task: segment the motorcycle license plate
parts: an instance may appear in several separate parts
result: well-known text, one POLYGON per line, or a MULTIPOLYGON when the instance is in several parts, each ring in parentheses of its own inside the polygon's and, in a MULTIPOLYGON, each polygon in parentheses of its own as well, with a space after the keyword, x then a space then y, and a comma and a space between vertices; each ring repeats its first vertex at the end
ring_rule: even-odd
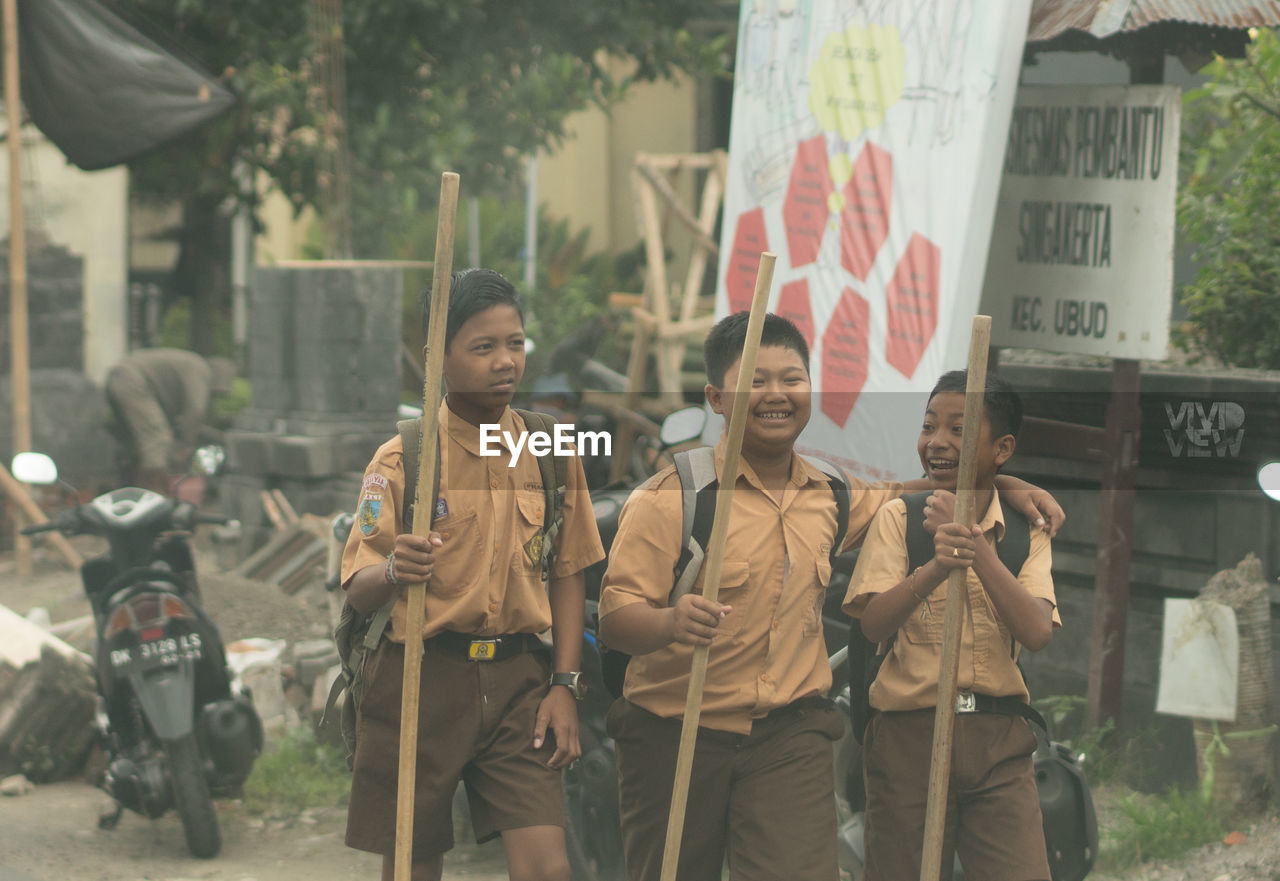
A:
POLYGON ((111 665, 116 669, 136 666, 145 669, 152 669, 173 665, 185 660, 194 661, 202 659, 202 646, 200 636, 194 633, 178 636, 140 642, 138 646, 111 650, 111 665))

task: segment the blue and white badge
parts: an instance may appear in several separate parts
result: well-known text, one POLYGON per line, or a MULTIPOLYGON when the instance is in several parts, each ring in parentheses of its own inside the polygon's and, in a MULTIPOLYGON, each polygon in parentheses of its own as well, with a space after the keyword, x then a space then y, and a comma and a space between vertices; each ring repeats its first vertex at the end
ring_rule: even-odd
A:
POLYGON ((382 497, 380 493, 367 492, 362 500, 357 513, 357 521, 363 534, 367 536, 372 535, 377 527, 377 523, 382 497))
POLYGON ((439 497, 435 505, 433 520, 447 516, 449 512, 448 506, 445 499, 443 497, 439 497))

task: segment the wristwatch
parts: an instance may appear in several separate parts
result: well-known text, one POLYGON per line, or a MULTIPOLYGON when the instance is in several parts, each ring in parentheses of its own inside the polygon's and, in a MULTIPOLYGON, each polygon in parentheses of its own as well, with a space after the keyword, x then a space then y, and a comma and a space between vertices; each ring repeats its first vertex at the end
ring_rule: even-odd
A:
POLYGON ((556 672, 551 675, 549 685, 567 687, 575 700, 582 701, 587 692, 587 682, 582 672, 556 672))

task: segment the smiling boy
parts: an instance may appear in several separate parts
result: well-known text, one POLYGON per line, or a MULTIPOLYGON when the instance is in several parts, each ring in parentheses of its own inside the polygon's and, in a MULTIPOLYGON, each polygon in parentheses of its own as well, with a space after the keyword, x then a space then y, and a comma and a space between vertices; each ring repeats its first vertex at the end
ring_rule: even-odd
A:
MULTIPOLYGON (((624 853, 631 881, 659 879, 679 739, 694 646, 711 645, 677 877, 684 879, 719 878, 727 855, 732 881, 787 878, 796 881, 834 881, 838 876, 831 744, 845 731, 843 718, 826 696, 832 681, 823 637, 822 607, 831 574, 830 552, 837 539, 837 509, 827 474, 793 449, 811 414, 811 393, 807 345, 801 332, 785 318, 766 314, 753 382, 717 603, 702 597, 703 571, 691 592, 668 606, 674 570, 681 551, 682 491, 674 467, 660 473, 633 492, 621 515, 600 602, 600 641, 631 655, 622 696, 610 710, 607 727, 616 744, 624 853)), ((746 334, 747 312, 723 318, 711 331, 704 346, 707 403, 727 420, 746 334)), ((878 509, 904 491, 902 483, 868 484, 846 475, 850 488, 848 525, 843 547, 857 545, 878 509)), ((717 472, 724 463, 723 438, 714 453, 717 472)), ((914 481, 909 488, 927 489, 927 481, 914 481)))
POLYGON ((440 478, 429 539, 411 534, 401 517, 406 489, 401 437, 383 444, 366 470, 356 520, 342 560, 342 579, 349 603, 360 613, 373 612, 397 595, 400 585, 427 581, 425 626, 421 634, 405 634, 407 599, 400 593, 390 616, 388 634, 366 663, 346 839, 351 847, 383 854, 382 879, 393 878, 401 695, 405 639, 423 640, 412 879, 440 879, 443 853, 453 846, 451 804, 460 779, 466 786, 477 841, 502 835, 511 879, 569 879, 563 828, 561 769, 580 756, 575 698, 584 620, 584 568, 604 558, 580 462, 571 457, 558 544, 548 586, 542 580, 543 484, 536 457, 505 448, 499 456, 480 456, 480 425, 497 424, 512 437, 526 431, 525 423, 508 405, 524 371, 525 356, 523 316, 513 287, 498 273, 476 269, 454 273, 448 310, 443 374, 448 392, 439 409, 440 478), (555 649, 549 659, 537 634, 550 628, 555 649))
MULTIPOLYGON (((865 838, 867 881, 885 881, 919 877, 943 627, 949 571, 962 568, 966 573, 957 687, 962 697, 957 703, 951 778, 942 863, 947 877, 957 849, 967 877, 1004 881, 1049 881, 1039 801, 1031 757, 1037 741, 1024 718, 1028 694, 1016 661, 1020 646, 1035 651, 1046 646, 1059 622, 1052 582, 1049 536, 1031 529, 1026 555, 1016 574, 1008 569, 995 548, 1006 535, 1007 516, 994 489, 997 472, 1012 457, 1022 416, 1021 401, 1005 380, 989 374, 977 450, 974 509, 979 518, 971 529, 957 523, 940 524, 933 538, 933 556, 913 569, 909 561, 906 506, 898 500, 879 511, 864 543, 844 605, 873 643, 892 642, 868 695, 873 712, 864 737, 863 755, 867 795, 865 838)), ((920 459, 934 490, 930 502, 942 520, 950 520, 958 474, 967 376, 962 370, 943 375, 930 395, 917 445, 920 459)))

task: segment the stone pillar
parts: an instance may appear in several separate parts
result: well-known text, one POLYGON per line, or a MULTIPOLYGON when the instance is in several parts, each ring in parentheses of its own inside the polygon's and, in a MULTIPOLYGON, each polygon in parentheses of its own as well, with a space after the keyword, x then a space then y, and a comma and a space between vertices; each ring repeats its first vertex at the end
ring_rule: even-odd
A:
POLYGON ((272 531, 258 497, 262 489, 281 489, 298 512, 324 516, 354 508, 364 467, 378 446, 395 434, 400 380, 402 270, 374 265, 340 266, 322 264, 314 266, 257 267, 252 283, 249 354, 253 404, 237 417, 235 428, 227 434, 229 470, 221 482, 227 489, 228 511, 242 522, 244 554, 266 541, 272 531))

